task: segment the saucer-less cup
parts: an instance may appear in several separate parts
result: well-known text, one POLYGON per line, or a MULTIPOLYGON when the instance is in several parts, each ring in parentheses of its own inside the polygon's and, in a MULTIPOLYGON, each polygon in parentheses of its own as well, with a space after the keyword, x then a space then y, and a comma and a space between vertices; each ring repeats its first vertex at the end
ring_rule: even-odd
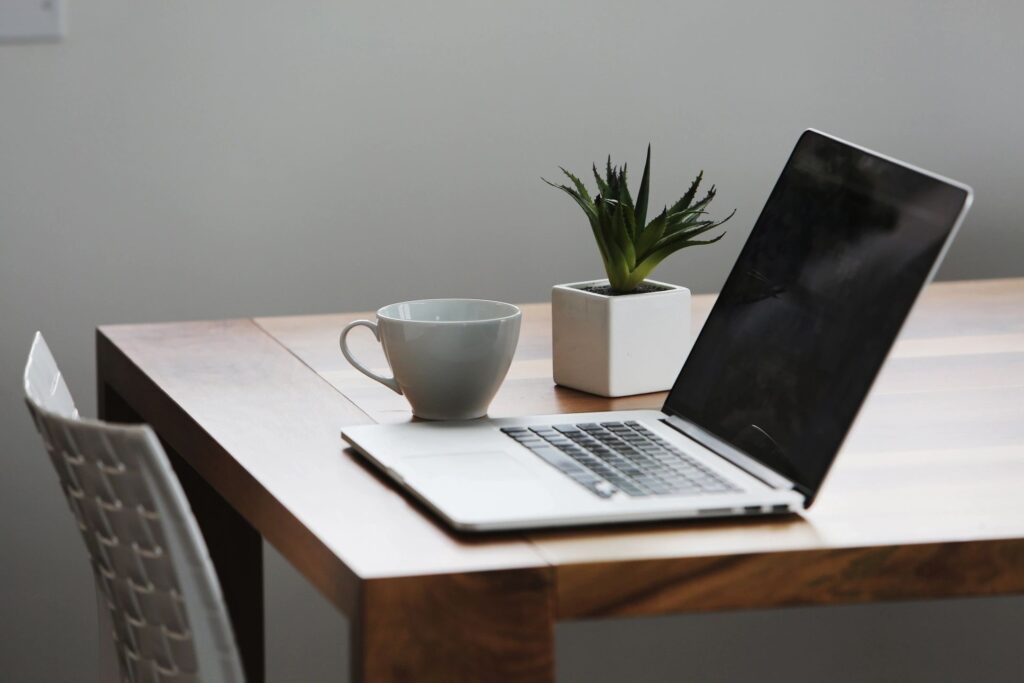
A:
POLYGON ((482 417, 505 377, 516 349, 520 330, 521 312, 516 306, 501 302, 472 299, 432 299, 391 304, 377 310, 377 321, 357 320, 348 324, 341 333, 339 342, 343 355, 359 371, 407 398, 416 417, 434 420, 458 420, 482 417), (367 369, 354 358, 347 346, 346 336, 357 326, 367 326, 381 343, 394 377, 382 377, 367 369))

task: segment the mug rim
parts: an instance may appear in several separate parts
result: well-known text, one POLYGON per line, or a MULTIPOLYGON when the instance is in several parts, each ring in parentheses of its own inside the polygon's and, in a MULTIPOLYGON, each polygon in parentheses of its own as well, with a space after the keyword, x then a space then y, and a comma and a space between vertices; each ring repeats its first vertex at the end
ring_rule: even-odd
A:
POLYGON ((391 303, 381 307, 375 312, 378 319, 407 324, 456 325, 481 324, 497 322, 522 317, 521 309, 513 304, 496 300, 454 297, 419 299, 391 303), (408 304, 435 303, 442 302, 468 302, 494 304, 510 309, 509 314, 479 319, 465 320, 421 320, 401 318, 385 314, 385 309, 408 304))

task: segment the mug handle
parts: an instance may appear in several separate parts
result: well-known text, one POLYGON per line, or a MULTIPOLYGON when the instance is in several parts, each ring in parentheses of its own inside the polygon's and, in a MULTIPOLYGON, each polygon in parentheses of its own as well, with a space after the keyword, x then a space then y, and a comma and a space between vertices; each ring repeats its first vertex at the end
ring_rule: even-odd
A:
POLYGON ((394 377, 383 377, 376 374, 369 370, 356 360, 350 352, 347 346, 346 338, 350 331, 356 327, 361 326, 369 328, 373 333, 378 342, 380 342, 380 337, 378 327, 376 323, 368 320, 356 320, 348 324, 340 334, 339 343, 341 351, 345 358, 359 371, 365 375, 377 381, 401 395, 403 391, 394 377))

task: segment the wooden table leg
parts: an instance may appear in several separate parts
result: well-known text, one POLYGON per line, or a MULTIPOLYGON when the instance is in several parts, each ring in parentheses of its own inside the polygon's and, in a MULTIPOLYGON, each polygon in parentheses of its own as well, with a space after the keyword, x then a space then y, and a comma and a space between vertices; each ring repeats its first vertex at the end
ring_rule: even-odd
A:
POLYGON ((352 621, 352 682, 356 683, 492 681, 520 681, 534 683, 551 683, 554 679, 554 605, 551 572, 546 569, 525 569, 465 574, 367 580, 362 585, 357 612, 352 621))
MULTIPOLYGON (((164 442, 165 450, 184 490, 205 540, 220 583, 242 661, 247 683, 264 683, 265 675, 262 539, 259 533, 231 506, 179 455, 164 442)), ((139 423, 143 421, 117 393, 105 385, 101 385, 99 395, 99 418, 113 422, 139 423)))

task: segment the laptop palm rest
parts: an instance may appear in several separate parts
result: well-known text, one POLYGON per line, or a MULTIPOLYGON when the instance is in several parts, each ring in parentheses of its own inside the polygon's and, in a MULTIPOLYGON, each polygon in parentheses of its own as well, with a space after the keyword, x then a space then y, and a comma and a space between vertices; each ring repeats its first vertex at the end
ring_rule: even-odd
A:
POLYGON ((558 502, 547 487, 538 486, 538 474, 525 466, 507 453, 499 451, 469 452, 419 455, 402 458, 399 467, 399 475, 420 497, 432 502, 443 502, 442 514, 455 520, 471 520, 475 522, 489 518, 507 518, 510 510, 530 515, 558 512, 558 502))

